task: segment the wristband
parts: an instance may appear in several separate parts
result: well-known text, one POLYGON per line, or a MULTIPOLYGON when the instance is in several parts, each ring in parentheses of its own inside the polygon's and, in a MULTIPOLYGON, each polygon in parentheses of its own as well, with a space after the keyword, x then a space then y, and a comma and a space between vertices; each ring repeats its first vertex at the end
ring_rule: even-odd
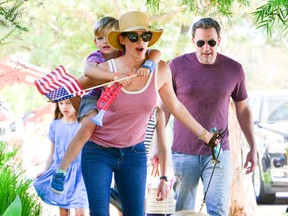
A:
POLYGON ((160 180, 164 179, 167 183, 168 181, 168 177, 166 176, 161 176, 160 179, 160 180))
POLYGON ((205 142, 205 137, 207 133, 207 131, 205 128, 199 137, 200 140, 204 142, 205 142))
POLYGON ((153 61, 148 59, 148 61, 147 59, 141 67, 144 68, 146 68, 150 70, 151 71, 148 73, 152 73, 156 67, 156 63, 153 61))

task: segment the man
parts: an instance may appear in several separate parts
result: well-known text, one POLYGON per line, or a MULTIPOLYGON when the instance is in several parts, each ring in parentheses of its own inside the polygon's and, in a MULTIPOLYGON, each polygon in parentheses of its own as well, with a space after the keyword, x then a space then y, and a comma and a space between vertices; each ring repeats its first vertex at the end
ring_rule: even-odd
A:
POLYGON ((245 164, 246 174, 253 172, 257 161, 256 150, 253 133, 252 115, 250 109, 247 98, 248 97, 245 85, 245 76, 242 66, 237 62, 217 52, 219 46, 221 41, 220 33, 221 29, 217 21, 210 18, 202 18, 192 26, 192 41, 196 49, 196 52, 185 54, 172 60, 169 65, 171 69, 174 89, 178 98, 201 125, 209 130, 215 127, 218 129, 224 129, 221 142, 221 148, 218 160, 221 162, 216 164, 214 174, 213 171, 214 165, 217 160, 213 160, 211 148, 201 141, 201 136, 197 137, 186 129, 185 126, 175 119, 174 124, 174 135, 172 147, 172 155, 173 167, 176 180, 174 187, 176 202, 176 211, 185 210, 194 210, 197 188, 200 177, 201 178, 206 196, 206 205, 208 214, 215 216, 215 215, 224 216, 229 214, 228 210, 230 186, 231 166, 228 136, 228 114, 230 99, 231 97, 235 105, 238 122, 250 146, 250 150, 247 155, 245 164), (209 183, 212 175, 211 183, 209 183))

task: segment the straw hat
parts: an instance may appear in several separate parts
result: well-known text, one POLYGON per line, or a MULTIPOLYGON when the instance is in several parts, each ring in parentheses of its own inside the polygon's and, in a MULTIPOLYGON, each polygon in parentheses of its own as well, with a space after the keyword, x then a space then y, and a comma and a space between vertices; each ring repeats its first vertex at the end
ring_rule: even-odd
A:
POLYGON ((150 41, 149 42, 148 47, 149 47, 156 43, 161 36, 163 31, 162 29, 156 30, 150 29, 149 23, 148 21, 148 17, 145 13, 138 11, 132 11, 122 15, 119 19, 119 31, 112 31, 108 33, 108 42, 110 45, 112 47, 119 50, 123 50, 123 48, 121 44, 120 44, 118 40, 118 36, 123 32, 127 32, 139 30, 144 30, 149 31, 153 33, 153 35, 150 41))

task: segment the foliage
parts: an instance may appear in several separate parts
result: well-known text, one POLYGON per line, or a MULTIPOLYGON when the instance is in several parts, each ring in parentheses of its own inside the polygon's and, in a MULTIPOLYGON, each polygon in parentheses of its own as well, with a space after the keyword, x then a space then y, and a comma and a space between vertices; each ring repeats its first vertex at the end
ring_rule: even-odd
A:
MULTIPOLYGON (((113 0, 113 4, 107 4, 108 0, 98 1, 96 6, 94 0, 80 0, 64 1, 52 0, 48 1, 38 0, 40 6, 34 7, 36 0, 29 0, 26 7, 33 8, 29 13, 32 18, 29 30, 16 37, 12 37, 13 42, 1 47, 0 58, 14 55, 25 62, 31 63, 45 69, 52 70, 61 64, 69 69, 69 73, 77 77, 83 74, 83 67, 86 57, 97 48, 93 42, 93 33, 92 29, 95 22, 103 16, 112 16, 117 17, 130 10, 136 10, 147 11, 153 28, 163 28, 164 32, 160 40, 152 48, 161 50, 163 60, 168 61, 175 57, 195 50, 191 41, 190 27, 192 23, 199 18, 200 14, 186 7, 181 0, 166 0, 165 5, 159 0, 159 9, 143 4, 138 0, 125 1, 113 0)), ((276 30, 269 39, 262 28, 257 29, 251 13, 262 4, 262 0, 250 1, 250 7, 245 6, 247 1, 230 1, 232 17, 228 18, 217 14, 217 9, 208 11, 215 19, 219 20, 222 27, 222 36, 220 52, 229 56, 242 64, 247 74, 247 90, 261 88, 287 88, 286 74, 288 51, 288 39, 278 35, 276 30), (244 2, 241 7, 239 2, 244 2)), ((7 102, 10 103, 16 117, 22 117, 24 112, 29 112, 46 103, 46 98, 38 93, 34 87, 16 84, 1 89, 0 94, 4 96, 7 102)), ((229 0, 219 1, 213 0, 213 5, 220 4, 229 0)), ((196 2, 210 2, 208 1, 192 1, 196 2)), ((157 0, 149 0, 154 3, 157 0)))
POLYGON ((287 35, 288 31, 288 1, 286 0, 269 0, 268 2, 260 7, 257 8, 255 12, 251 13, 255 16, 256 21, 258 24, 258 28, 263 27, 266 29, 268 35, 272 36, 272 28, 277 27, 283 31, 283 36, 287 35))
POLYGON ((18 32, 18 33, 28 31, 28 27, 23 25, 22 23, 24 14, 26 13, 24 5, 25 0, 0 0, 0 20, 1 34, 4 34, 0 36, 0 46, 4 44, 5 44, 6 41, 13 33, 18 32))
POLYGON ((39 216, 41 211, 41 206, 37 199, 38 199, 36 195, 30 192, 31 184, 31 180, 27 180, 24 173, 21 169, 21 165, 16 165, 14 158, 18 150, 14 149, 12 151, 8 151, 8 147, 6 143, 0 141, 0 164, 1 162, 0 171, 0 215, 2 215, 8 207, 13 201, 18 194, 20 198, 22 205, 22 215, 39 216))
MULTIPOLYGON (((254 17, 258 28, 265 27, 268 35, 271 36, 272 34, 272 29, 275 27, 279 28, 283 30, 284 37, 288 31, 288 0, 269 0, 267 3, 256 9, 257 10, 251 13, 254 17)), ((218 14, 228 17, 233 17, 232 9, 233 3, 237 3, 241 6, 249 6, 252 0, 210 0, 206 1, 184 0, 179 0, 181 5, 189 8, 189 10, 194 12, 195 14, 199 14, 203 16, 214 16, 218 14)), ((146 0, 146 4, 150 7, 152 7, 159 10, 161 2, 158 0, 146 0)), ((164 1, 163 4, 164 7, 164 1)))

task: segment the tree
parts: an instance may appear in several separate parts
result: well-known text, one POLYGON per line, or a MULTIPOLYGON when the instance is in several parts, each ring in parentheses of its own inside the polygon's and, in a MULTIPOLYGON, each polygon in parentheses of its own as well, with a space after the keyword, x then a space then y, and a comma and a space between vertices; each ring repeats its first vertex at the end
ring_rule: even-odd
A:
POLYGON ((23 25, 22 23, 23 21, 23 17, 26 13, 24 5, 24 0, 13 0, 0 0, 0 23, 1 31, 0 42, 0 46, 1 46, 6 43, 6 42, 11 35, 16 32, 23 32, 28 31, 28 27, 23 25))
POLYGON ((288 1, 286 0, 270 0, 265 4, 260 7, 254 12, 252 14, 256 19, 257 24, 258 22, 258 27, 264 27, 266 30, 268 35, 272 36, 272 30, 274 26, 279 28, 283 33, 283 35, 287 35, 288 31, 288 1))
MULTIPOLYGON (((256 9, 252 14, 254 17, 258 28, 263 27, 266 29, 268 35, 272 36, 272 28, 279 28, 282 32, 284 36, 288 33, 288 0, 269 0, 269 1, 256 9)), ((233 3, 237 3, 241 6, 248 6, 252 0, 207 0, 203 1, 197 0, 178 0, 180 5, 188 7, 189 10, 197 14, 204 15, 210 15, 219 14, 230 18, 233 14, 231 10, 233 3)), ((157 10, 159 10, 161 4, 160 0, 146 0, 147 7, 152 7, 157 10)))
MULTIPOLYGON (((0 43, 0 47, 7 43, 12 34, 24 32, 29 30, 29 25, 24 24, 27 19, 31 19, 29 12, 30 8, 25 5, 26 0, 0 0, 0 26, 1 30, 0 43)), ((288 0, 269 0, 269 1, 256 9, 252 14, 254 17, 257 24, 258 28, 263 27, 265 28, 268 35, 272 35, 272 29, 275 28, 280 29, 284 36, 288 33, 288 0)), ((206 15, 220 14, 227 17, 233 16, 232 9, 233 3, 237 3, 242 6, 248 7, 252 0, 207 0, 203 1, 197 0, 178 0, 179 8, 187 8, 197 14, 206 15)), ((151 7, 156 10, 160 10, 161 3, 165 7, 163 3, 159 0, 146 0, 146 4, 148 8, 151 7)), ((38 7, 44 4, 42 1, 36 1, 35 5, 38 7)), ((119 3, 116 2, 115 6, 119 9, 119 3)))

